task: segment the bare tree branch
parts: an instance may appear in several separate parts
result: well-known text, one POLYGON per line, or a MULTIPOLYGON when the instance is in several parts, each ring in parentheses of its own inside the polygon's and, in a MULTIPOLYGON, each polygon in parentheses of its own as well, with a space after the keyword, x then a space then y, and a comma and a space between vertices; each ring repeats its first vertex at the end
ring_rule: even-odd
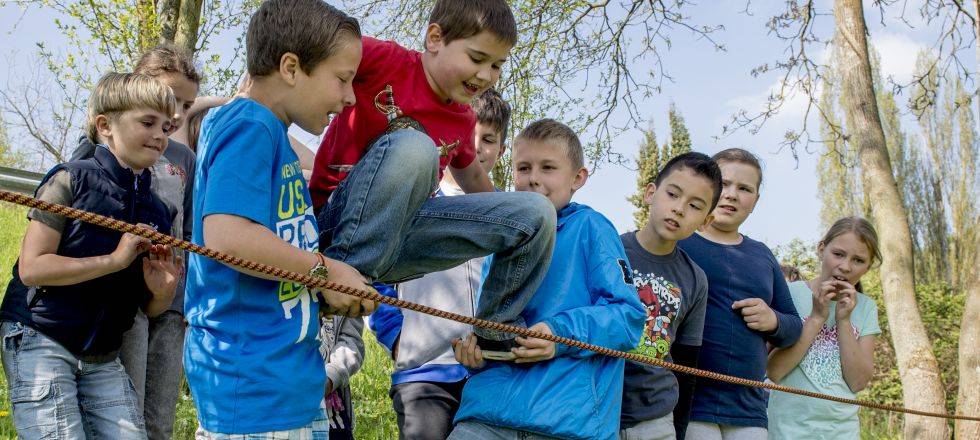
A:
MULTIPOLYGON (((640 127, 645 121, 645 112, 638 107, 642 99, 660 91, 664 81, 671 79, 660 53, 671 46, 671 37, 678 31, 703 41, 716 50, 725 50, 714 34, 723 26, 699 24, 683 13, 694 3, 689 0, 631 0, 616 2, 605 0, 572 2, 553 0, 521 0, 511 2, 518 27, 519 41, 512 51, 503 76, 497 86, 507 97, 514 110, 513 125, 519 126, 542 116, 561 114, 564 121, 591 139, 588 156, 595 165, 604 161, 621 162, 626 160, 612 148, 612 139, 624 130, 640 127), (626 117, 620 125, 615 123, 621 115, 626 117)), ((368 33, 395 40, 411 48, 419 40, 427 22, 426 12, 431 10, 432 0, 387 0, 353 1, 345 2, 345 8, 362 21, 368 33)))

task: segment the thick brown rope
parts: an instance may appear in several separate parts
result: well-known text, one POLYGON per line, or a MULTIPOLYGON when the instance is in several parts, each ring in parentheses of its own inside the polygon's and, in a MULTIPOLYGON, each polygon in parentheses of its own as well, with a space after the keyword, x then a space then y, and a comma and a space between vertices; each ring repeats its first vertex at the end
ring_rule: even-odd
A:
POLYGON ((608 356, 621 358, 664 368, 691 375, 744 386, 762 388, 875 409, 939 418, 980 421, 980 417, 939 413, 909 409, 902 407, 817 393, 770 383, 735 377, 666 362, 655 358, 614 350, 568 338, 535 332, 530 330, 452 313, 426 306, 380 295, 376 293, 341 285, 318 278, 235 257, 148 229, 96 214, 39 200, 29 196, 0 190, 0 200, 46 211, 67 217, 91 223, 121 232, 130 233, 205 256, 228 264, 302 284, 312 288, 330 290, 414 311, 479 327, 550 341, 608 356))

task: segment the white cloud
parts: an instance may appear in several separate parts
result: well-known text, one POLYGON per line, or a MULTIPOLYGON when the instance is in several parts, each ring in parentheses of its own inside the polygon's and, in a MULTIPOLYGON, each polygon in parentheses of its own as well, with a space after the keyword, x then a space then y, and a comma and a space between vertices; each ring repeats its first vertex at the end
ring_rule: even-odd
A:
POLYGON ((872 36, 871 43, 878 52, 881 59, 881 69, 882 77, 886 79, 890 77, 900 84, 911 80, 915 69, 916 59, 920 50, 924 48, 923 44, 914 40, 907 35, 887 32, 881 32, 872 36))
MULTIPOLYGON (((779 133, 783 133, 786 129, 802 127, 802 121, 810 101, 809 97, 799 85, 793 85, 793 79, 783 91, 783 80, 779 77, 762 92, 734 97, 725 101, 725 105, 734 113, 743 110, 750 115, 758 114, 766 109, 770 96, 779 96, 782 90, 785 95, 777 113, 766 122, 767 129, 775 129, 779 133)), ((817 84, 816 90, 813 92, 814 96, 819 96, 821 84, 817 84)))

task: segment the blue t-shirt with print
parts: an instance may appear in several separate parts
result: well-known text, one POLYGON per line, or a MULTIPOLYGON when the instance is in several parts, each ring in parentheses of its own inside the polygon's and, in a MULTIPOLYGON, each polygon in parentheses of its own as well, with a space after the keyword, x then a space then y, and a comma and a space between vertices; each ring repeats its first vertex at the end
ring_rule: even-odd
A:
MULTIPOLYGON (((217 261, 193 254, 189 259, 185 311, 189 327, 186 339, 184 365, 202 427, 208 431, 228 434, 265 432, 297 428, 309 424, 318 414, 325 383, 324 363, 318 348, 318 303, 315 295, 302 285, 262 279, 241 273, 217 261)), ((200 138, 193 202, 193 242, 204 246, 203 219, 211 214, 226 214, 245 218, 272 230, 278 237, 294 246, 310 251, 318 249, 318 232, 310 197, 297 156, 290 148, 285 125, 267 108, 250 99, 237 99, 211 112, 204 121, 200 138)))

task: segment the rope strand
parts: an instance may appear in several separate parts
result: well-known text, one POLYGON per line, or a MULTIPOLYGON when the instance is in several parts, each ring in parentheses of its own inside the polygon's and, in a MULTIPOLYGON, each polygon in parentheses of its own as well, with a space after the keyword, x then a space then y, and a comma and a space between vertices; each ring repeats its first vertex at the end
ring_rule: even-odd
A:
POLYGON ((0 200, 53 213, 74 219, 83 221, 125 233, 130 233, 207 257, 227 264, 305 285, 310 288, 329 290, 478 327, 515 334, 525 337, 542 339, 612 357, 620 358, 664 368, 691 375, 744 386, 762 388, 847 404, 889 411, 931 417, 975 421, 980 421, 979 416, 955 415, 917 410, 874 402, 845 398, 764 382, 741 378, 675 364, 654 358, 607 348, 564 337, 540 333, 526 329, 457 314, 359 289, 330 282, 323 279, 293 272, 226 254, 204 247, 152 230, 82 210, 42 201, 29 196, 0 190, 0 200))

